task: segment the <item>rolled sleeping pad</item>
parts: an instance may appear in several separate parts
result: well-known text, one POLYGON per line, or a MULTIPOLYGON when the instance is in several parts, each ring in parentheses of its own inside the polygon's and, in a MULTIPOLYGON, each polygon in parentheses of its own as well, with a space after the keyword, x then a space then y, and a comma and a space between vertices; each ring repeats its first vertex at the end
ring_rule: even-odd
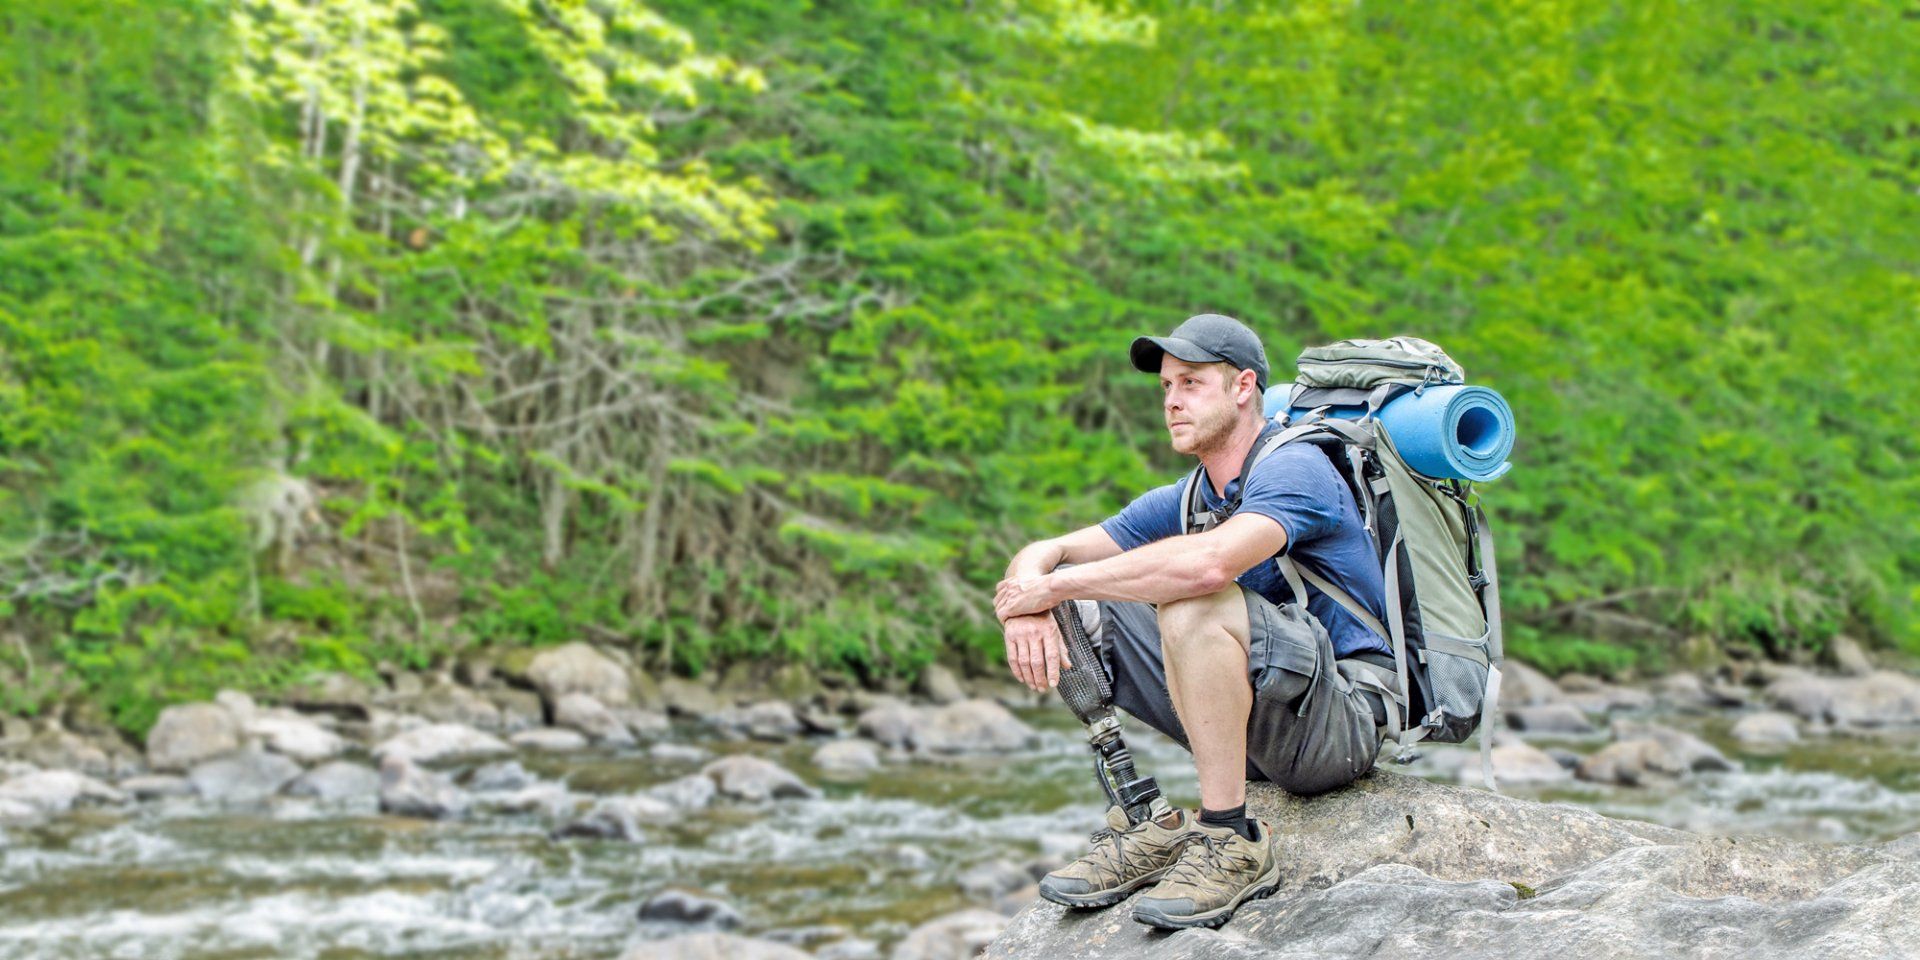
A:
MULTIPOLYGON (((1387 429, 1399 454, 1410 468, 1429 477, 1486 482, 1503 476, 1511 466, 1508 460, 1516 434, 1512 410, 1498 391, 1475 385, 1438 385, 1402 394, 1382 407, 1377 417, 1387 429)), ((1365 415, 1365 407, 1329 407, 1324 412, 1331 417, 1356 420, 1365 415)), ((1266 396, 1267 406, 1285 402, 1285 394, 1275 397, 1275 387, 1266 396)), ((1289 410, 1291 417, 1305 414, 1306 410, 1289 410)))

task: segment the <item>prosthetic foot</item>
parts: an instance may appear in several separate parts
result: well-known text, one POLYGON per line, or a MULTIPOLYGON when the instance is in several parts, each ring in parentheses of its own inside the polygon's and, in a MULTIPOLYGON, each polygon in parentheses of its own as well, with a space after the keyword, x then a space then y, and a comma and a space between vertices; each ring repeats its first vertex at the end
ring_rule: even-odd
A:
POLYGON ((1094 759, 1095 778, 1113 804, 1123 809, 1131 824, 1167 816, 1171 811, 1153 778, 1137 776, 1129 750, 1121 737, 1119 718, 1112 703, 1111 682, 1080 616, 1078 602, 1070 601, 1055 606, 1051 612, 1063 636, 1071 666, 1061 671, 1058 690, 1076 717, 1085 725, 1094 759))

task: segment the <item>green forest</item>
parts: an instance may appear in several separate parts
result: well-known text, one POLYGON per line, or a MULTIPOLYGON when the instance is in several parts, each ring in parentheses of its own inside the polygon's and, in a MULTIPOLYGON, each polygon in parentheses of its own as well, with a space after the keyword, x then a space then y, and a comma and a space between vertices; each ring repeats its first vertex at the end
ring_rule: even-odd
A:
POLYGON ((990 589, 1025 541, 1093 522, 1185 467, 1167 447, 1156 384, 1127 364, 1126 343, 1201 311, 1234 314, 1261 332, 1283 382, 1300 347, 1346 337, 1414 334, 1436 342, 1513 405, 1520 434, 1510 475, 1481 489, 1497 535, 1512 654, 1550 669, 1641 672, 1728 655, 1809 656, 1838 633, 1920 654, 1920 349, 1920 9, 1909 0, 1498 0, 1488 3, 1025 0, 16 0, 0 14, 0 713, 36 713, 84 697, 136 732, 165 704, 234 684, 268 691, 319 670, 423 669, 470 651, 594 640, 681 674, 791 661, 856 678, 909 677, 934 660, 1003 670, 990 589))

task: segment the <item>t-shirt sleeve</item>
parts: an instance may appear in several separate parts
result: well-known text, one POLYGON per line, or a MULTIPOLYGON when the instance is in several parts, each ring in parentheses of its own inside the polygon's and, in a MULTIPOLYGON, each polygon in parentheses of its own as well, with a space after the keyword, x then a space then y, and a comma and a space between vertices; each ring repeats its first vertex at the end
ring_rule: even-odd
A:
POLYGON ((1334 531, 1342 519, 1340 494, 1344 483, 1319 449, 1304 445, 1283 448, 1256 465, 1250 477, 1238 512, 1267 516, 1280 524, 1287 534, 1286 552, 1290 552, 1295 545, 1310 542, 1334 531))
POLYGON ((1184 479, 1149 491, 1139 496, 1118 513, 1102 522, 1101 526, 1123 551, 1180 534, 1181 530, 1178 516, 1184 479))

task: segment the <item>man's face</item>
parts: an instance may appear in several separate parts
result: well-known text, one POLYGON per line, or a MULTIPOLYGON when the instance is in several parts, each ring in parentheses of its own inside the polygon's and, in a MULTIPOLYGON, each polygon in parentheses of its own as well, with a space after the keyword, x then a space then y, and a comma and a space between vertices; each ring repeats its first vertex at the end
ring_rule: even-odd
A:
POLYGON ((1182 454, 1201 456, 1226 444, 1241 415, 1236 398, 1241 372, 1224 363, 1188 363, 1166 353, 1162 359, 1160 375, 1163 392, 1163 412, 1173 449, 1182 454))

